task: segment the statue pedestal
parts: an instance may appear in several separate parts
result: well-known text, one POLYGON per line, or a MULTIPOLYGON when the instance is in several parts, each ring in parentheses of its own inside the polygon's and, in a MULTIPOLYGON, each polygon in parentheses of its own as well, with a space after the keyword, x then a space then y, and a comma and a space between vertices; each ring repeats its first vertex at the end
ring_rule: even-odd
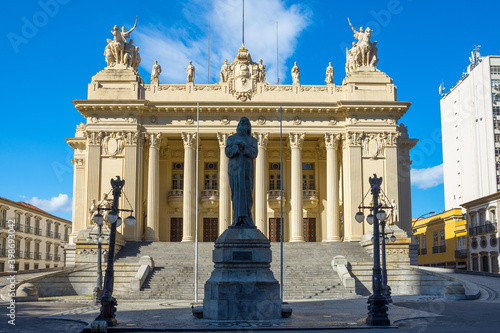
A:
POLYGON ((210 278, 205 285, 205 297, 203 303, 203 318, 218 320, 261 320, 280 319, 282 315, 279 283, 274 277, 270 267, 272 256, 269 239, 255 227, 229 227, 216 241, 213 256, 215 267, 210 278))

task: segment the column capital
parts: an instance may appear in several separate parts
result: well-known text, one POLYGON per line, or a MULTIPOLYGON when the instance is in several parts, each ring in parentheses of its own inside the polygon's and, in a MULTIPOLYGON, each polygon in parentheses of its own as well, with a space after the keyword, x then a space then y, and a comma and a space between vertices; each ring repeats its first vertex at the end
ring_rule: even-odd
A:
POLYGON ((338 144, 341 138, 341 135, 339 134, 327 133, 325 135, 325 147, 328 149, 337 149, 338 144))
POLYGON ((147 132, 146 137, 149 143, 150 148, 159 149, 159 147, 161 143, 162 137, 161 138, 161 133, 148 133, 147 132))
POLYGON ((343 148, 345 149, 350 146, 361 146, 363 135, 363 133, 359 132, 348 132, 342 135, 344 146, 343 148))
POLYGON ((220 148, 224 148, 226 147, 227 139, 229 136, 233 134, 232 132, 228 133, 217 132, 217 137, 219 142, 219 146, 220 148))
POLYGON ((263 148, 266 149, 267 147, 268 140, 269 134, 268 132, 264 133, 260 132, 255 132, 251 135, 257 139, 259 148, 263 148))
POLYGON ((139 132, 137 131, 133 132, 123 132, 124 137, 125 145, 135 145, 138 143, 139 139, 139 132))
POLYGON ((290 133, 289 136, 290 143, 290 147, 293 149, 296 148, 301 149, 302 147, 303 141, 305 137, 305 133, 290 133))
POLYGON ((87 140, 89 145, 100 145, 105 135, 106 134, 102 131, 86 131, 87 140))
POLYGON ((385 145, 388 146, 393 146, 393 147, 397 146, 398 140, 398 139, 401 135, 401 132, 386 132, 384 133, 384 137, 385 145))
POLYGON ((182 138, 184 143, 184 148, 195 148, 196 142, 196 133, 194 133, 182 132, 181 135, 182 138))

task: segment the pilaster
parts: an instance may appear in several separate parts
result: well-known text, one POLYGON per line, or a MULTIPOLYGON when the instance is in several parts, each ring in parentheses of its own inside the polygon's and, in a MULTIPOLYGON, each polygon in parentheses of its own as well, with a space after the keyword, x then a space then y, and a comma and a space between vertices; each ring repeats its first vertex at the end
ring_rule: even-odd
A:
POLYGON ((302 174, 302 146, 305 135, 305 133, 290 133, 289 136, 291 151, 291 222, 291 237, 290 242, 304 242, 303 231, 303 197, 302 174))
POLYGON ((258 140, 258 154, 256 159, 255 190, 255 223, 257 227, 264 235, 268 236, 267 227, 267 211, 266 182, 266 156, 269 133, 254 133, 253 136, 258 140))
POLYGON ((192 242, 196 239, 194 233, 195 227, 196 208, 195 177, 195 163, 196 133, 189 133, 183 132, 181 135, 184 145, 184 176, 183 199, 183 233, 182 242, 192 242))

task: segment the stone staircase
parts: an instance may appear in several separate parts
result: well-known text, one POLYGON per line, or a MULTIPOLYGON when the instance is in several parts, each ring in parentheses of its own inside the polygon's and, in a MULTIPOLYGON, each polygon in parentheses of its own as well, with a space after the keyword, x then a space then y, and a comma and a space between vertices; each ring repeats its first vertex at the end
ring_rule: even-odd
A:
MULTIPOLYGON (((357 243, 284 243, 284 280, 283 287, 285 300, 300 299, 334 299, 356 297, 356 294, 344 288, 337 274, 331 269, 331 261, 335 255, 344 255, 349 261, 358 262, 370 262, 370 255, 357 243)), ((148 255, 154 259, 156 268, 149 274, 140 291, 127 293, 125 297, 136 299, 151 299, 158 298, 169 299, 194 300, 194 260, 195 243, 137 242, 128 242, 117 255, 116 267, 131 264, 136 264, 141 256, 148 255)), ((199 243, 199 273, 198 278, 199 284, 198 299, 202 301, 204 294, 204 284, 209 278, 213 269, 212 254, 214 243, 199 243)), ((280 281, 280 243, 272 243, 273 261, 271 268, 276 279, 280 281)))

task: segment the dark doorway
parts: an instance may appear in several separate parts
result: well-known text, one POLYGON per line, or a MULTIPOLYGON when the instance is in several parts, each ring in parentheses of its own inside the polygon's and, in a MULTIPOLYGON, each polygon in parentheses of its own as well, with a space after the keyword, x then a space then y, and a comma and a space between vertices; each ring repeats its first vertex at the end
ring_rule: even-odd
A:
POLYGON ((182 240, 183 223, 183 219, 181 218, 171 218, 171 222, 170 239, 171 242, 181 242, 182 240))
POLYGON ((203 242, 215 242, 218 236, 218 218, 204 218, 203 221, 203 242))
POLYGON ((489 260, 488 256, 482 256, 482 271, 485 272, 489 272, 489 260))
POLYGON ((281 236, 280 238, 281 232, 281 219, 279 218, 270 218, 269 221, 269 238, 270 242, 280 242, 281 240, 281 236))
POLYGON ((303 227, 304 241, 307 242, 316 242, 316 218, 304 218, 303 221, 303 227))

